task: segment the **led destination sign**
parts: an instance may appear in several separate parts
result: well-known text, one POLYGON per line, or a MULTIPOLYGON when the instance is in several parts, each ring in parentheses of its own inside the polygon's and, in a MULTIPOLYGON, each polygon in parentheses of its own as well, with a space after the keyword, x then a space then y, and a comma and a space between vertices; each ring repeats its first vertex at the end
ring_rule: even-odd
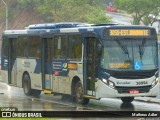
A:
POLYGON ((109 33, 110 36, 149 36, 150 34, 149 30, 143 29, 111 29, 109 33))
POLYGON ((124 69, 128 69, 130 67, 130 63, 110 63, 109 66, 111 68, 115 68, 124 69))

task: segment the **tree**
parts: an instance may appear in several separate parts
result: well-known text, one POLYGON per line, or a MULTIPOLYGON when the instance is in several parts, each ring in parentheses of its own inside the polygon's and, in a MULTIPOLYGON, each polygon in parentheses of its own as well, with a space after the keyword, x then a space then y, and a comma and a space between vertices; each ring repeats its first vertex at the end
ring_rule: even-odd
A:
POLYGON ((101 23, 107 23, 111 22, 111 18, 108 16, 104 15, 104 13, 101 8, 97 7, 96 9, 94 8, 93 7, 92 12, 87 15, 87 20, 85 20, 89 22, 88 23, 100 24, 101 23))
MULTIPOLYGON (((17 16, 18 18, 22 12, 26 13, 28 11, 31 13, 33 10, 34 15, 39 16, 37 17, 44 20, 42 21, 49 22, 69 22, 73 21, 77 22, 102 23, 106 23, 111 22, 111 18, 107 16, 106 15, 106 11, 103 5, 101 4, 103 4, 105 0, 98 0, 100 1, 94 0, 5 0, 6 4, 7 3, 9 10, 9 22, 11 25, 13 21, 16 20, 17 16)), ((1 16, 0 20, 4 22, 5 22, 5 10, 4 6, 2 7, 0 7, 0 16, 1 16)), ((106 0, 108 1, 110 0, 106 0)))
POLYGON ((105 15, 105 9, 101 7, 97 7, 98 5, 98 3, 93 0, 66 0, 55 0, 53 1, 44 1, 44 4, 39 5, 37 8, 37 9, 41 14, 45 15, 48 19, 53 21, 54 22, 60 22, 65 21, 65 22, 69 21, 86 22, 102 23, 110 22, 111 19, 105 15), (99 17, 101 18, 98 18, 99 17))
POLYGON ((152 16, 151 18, 151 14, 153 16, 157 16, 159 13, 160 1, 158 0, 119 0, 115 1, 115 2, 118 8, 123 10, 127 11, 127 13, 132 15, 133 19, 132 25, 133 24, 137 24, 137 25, 141 24, 141 22, 146 25, 151 25, 156 21, 152 16))

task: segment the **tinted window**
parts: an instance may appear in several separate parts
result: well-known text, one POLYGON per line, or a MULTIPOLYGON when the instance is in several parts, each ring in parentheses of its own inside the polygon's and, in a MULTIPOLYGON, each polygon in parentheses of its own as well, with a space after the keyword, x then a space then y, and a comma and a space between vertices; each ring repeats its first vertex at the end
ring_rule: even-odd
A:
POLYGON ((18 39, 18 55, 16 56, 23 57, 28 57, 28 38, 25 36, 20 36, 18 39))
POLYGON ((81 60, 82 54, 82 37, 79 35, 71 35, 70 34, 69 39, 68 43, 69 41, 68 48, 68 59, 79 60, 81 60))
POLYGON ((52 38, 49 38, 45 39, 45 43, 44 41, 45 45, 45 60, 47 61, 51 61, 51 57, 52 45, 52 41, 53 39, 52 38))
POLYGON ((54 59, 65 59, 67 55, 67 50, 66 52, 67 48, 67 41, 66 36, 62 35, 60 36, 55 36, 54 39, 54 51, 53 55, 54 59))
POLYGON ((8 40, 5 36, 4 41, 3 51, 4 57, 8 57, 8 40))
POLYGON ((30 36, 29 39, 29 57, 33 57, 39 59, 41 56, 41 41, 39 36, 30 36))
POLYGON ((12 59, 16 59, 17 55, 17 39, 15 38, 10 38, 11 46, 11 50, 12 56, 11 54, 12 58, 12 59))

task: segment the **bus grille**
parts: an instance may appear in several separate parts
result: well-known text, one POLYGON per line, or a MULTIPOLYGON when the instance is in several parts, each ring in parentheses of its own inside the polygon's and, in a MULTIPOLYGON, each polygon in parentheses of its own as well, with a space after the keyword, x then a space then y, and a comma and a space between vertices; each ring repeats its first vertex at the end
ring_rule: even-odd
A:
POLYGON ((116 86, 118 87, 114 87, 118 90, 118 93, 129 93, 129 90, 139 90, 139 93, 146 93, 150 91, 151 87, 151 86, 135 87, 122 87, 116 86))
POLYGON ((155 75, 155 74, 157 70, 142 71, 111 71, 107 70, 106 72, 110 74, 110 76, 114 77, 118 79, 142 79, 149 78, 155 75))

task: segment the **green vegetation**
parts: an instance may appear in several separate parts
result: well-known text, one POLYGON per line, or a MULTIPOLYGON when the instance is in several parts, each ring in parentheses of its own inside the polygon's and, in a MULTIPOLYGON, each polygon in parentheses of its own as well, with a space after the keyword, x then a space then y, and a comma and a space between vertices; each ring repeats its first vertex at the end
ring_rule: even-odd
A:
POLYGON ((131 24, 135 24, 138 25, 142 23, 147 26, 150 25, 152 26, 155 21, 157 21, 156 18, 159 14, 160 12, 160 1, 158 0, 115 0, 115 2, 118 8, 123 10, 127 11, 128 14, 132 15, 133 19, 133 23, 131 24))
MULTIPOLYGON (((106 17, 105 5, 104 7, 101 3, 105 1, 103 0, 99 0, 99 2, 96 0, 3 0, 7 3, 9 10, 9 23, 14 20, 20 15, 22 11, 31 11, 34 13, 46 22, 69 22, 73 21, 78 22, 97 23, 107 23, 111 22, 111 18, 107 16, 106 17)), ((3 7, 0 7, 0 18, 5 24, 5 7, 1 2, 0 5, 3 7)))

